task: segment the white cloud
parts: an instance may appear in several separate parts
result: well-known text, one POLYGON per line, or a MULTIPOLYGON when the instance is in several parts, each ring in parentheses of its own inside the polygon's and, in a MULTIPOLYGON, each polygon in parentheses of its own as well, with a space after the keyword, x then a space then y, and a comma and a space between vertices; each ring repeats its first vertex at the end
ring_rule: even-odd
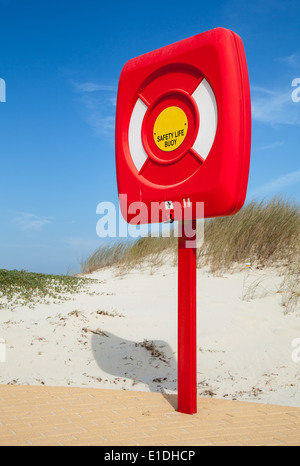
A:
POLYGON ((115 127, 115 118, 114 116, 110 116, 102 117, 101 116, 96 114, 97 113, 93 113, 89 115, 87 120, 89 123, 94 129, 96 133, 96 134, 100 135, 104 133, 108 134, 109 133, 113 132, 115 127))
POLYGON ((82 82, 84 83, 71 82, 74 88, 79 97, 77 100, 83 107, 85 109, 84 118, 87 124, 92 127, 96 135, 103 136, 103 135, 111 137, 113 135, 115 126, 115 112, 117 92, 117 87, 112 85, 107 85, 91 82, 82 82))
POLYGON ((294 67, 298 68, 300 65, 299 55, 295 53, 288 56, 284 57, 282 57, 278 60, 282 62, 283 62, 294 68, 294 67))
POLYGON ((276 95, 276 92, 268 88, 262 86, 252 85, 251 86, 251 91, 254 91, 256 93, 260 93, 268 95, 276 95))
POLYGON ((72 82, 73 85, 78 92, 90 92, 103 91, 107 91, 116 92, 117 90, 116 86, 97 84, 98 83, 88 82, 82 83, 72 82))
POLYGON ((61 239, 61 241, 69 246, 73 247, 77 249, 95 249, 100 246, 100 244, 99 239, 90 238, 74 237, 66 237, 61 239))
POLYGON ((248 197, 251 198, 261 197, 262 196, 272 194, 276 195, 281 193, 283 189, 296 185, 300 182, 300 169, 295 171, 288 173, 268 182, 248 193, 248 197))
POLYGON ((31 232, 38 232, 42 230, 45 226, 51 223, 52 223, 53 219, 52 217, 40 217, 32 213, 28 213, 24 212, 19 214, 19 216, 14 219, 15 222, 20 229, 24 231, 31 232))
POLYGON ((274 149, 283 145, 285 143, 282 141, 277 141, 260 147, 259 148, 258 150, 269 150, 274 149))
POLYGON ((286 87, 283 91, 276 91, 261 87, 255 86, 251 86, 252 98, 252 116, 253 120, 273 126, 276 126, 280 124, 289 125, 300 125, 300 114, 299 109, 292 100, 292 87, 288 83, 286 87))

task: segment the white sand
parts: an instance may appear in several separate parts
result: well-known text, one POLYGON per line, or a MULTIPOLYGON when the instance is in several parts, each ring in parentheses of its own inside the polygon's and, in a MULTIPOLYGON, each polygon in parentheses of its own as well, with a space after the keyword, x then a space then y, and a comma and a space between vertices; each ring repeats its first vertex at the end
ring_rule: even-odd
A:
MULTIPOLYGON (((169 265, 155 269, 137 269, 124 276, 117 276, 113 270, 107 269, 88 276, 98 280, 90 285, 90 293, 83 293, 73 296, 72 300, 59 304, 37 305, 35 309, 20 307, 13 311, 6 309, 0 310, 0 337, 6 341, 6 362, 0 362, 0 384, 10 383, 38 385, 89 387, 176 393, 177 351, 177 268, 169 265), (140 345, 145 339, 153 343, 162 354, 152 356, 150 351, 140 345), (106 316, 96 313, 101 310, 120 315, 106 316)), ((283 279, 272 270, 250 270, 216 277, 204 269, 198 270, 198 393, 201 396, 255 401, 293 406, 300 406, 300 362, 293 362, 293 340, 300 338, 300 309, 286 315, 282 303, 282 294, 277 292, 283 279)))

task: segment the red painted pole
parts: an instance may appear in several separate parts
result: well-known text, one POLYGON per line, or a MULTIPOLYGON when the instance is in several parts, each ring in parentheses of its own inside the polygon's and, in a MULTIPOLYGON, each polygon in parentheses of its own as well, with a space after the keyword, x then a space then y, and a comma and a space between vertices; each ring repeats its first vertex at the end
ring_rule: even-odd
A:
MULTIPOLYGON (((188 238, 183 228, 182 235, 178 240, 178 411, 182 413, 193 414, 197 412, 197 372, 196 325, 196 247, 187 247, 192 240, 196 241, 196 238, 188 238)), ((196 221, 192 220, 192 228, 196 232, 196 221)))

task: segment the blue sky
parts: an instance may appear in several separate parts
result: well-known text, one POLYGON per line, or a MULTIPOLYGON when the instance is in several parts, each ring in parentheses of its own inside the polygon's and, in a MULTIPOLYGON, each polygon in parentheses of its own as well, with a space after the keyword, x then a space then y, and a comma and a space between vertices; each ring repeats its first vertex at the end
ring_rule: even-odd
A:
POLYGON ((293 80, 300 77, 300 49, 299 40, 300 2, 296 0, 252 0, 188 1, 171 0, 145 2, 137 1, 54 0, 50 1, 24 0, 0 0, 0 77, 6 81, 6 103, 0 102, 0 154, 1 158, 0 181, 0 268, 15 268, 48 273, 64 273, 78 270, 80 261, 102 243, 96 234, 96 205, 103 201, 117 202, 114 151, 114 126, 116 97, 119 74, 124 64, 131 58, 191 36, 219 26, 232 29, 242 37, 246 51, 251 85, 253 119, 252 130, 252 154, 248 194, 247 199, 268 197, 281 193, 287 198, 300 201, 300 172, 299 151, 300 103, 292 100, 293 80))

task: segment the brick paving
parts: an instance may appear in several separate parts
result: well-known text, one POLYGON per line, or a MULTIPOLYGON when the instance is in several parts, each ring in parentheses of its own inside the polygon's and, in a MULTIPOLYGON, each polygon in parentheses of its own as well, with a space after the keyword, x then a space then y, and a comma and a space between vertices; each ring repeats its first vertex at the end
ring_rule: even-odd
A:
POLYGON ((300 446, 300 408, 206 398, 198 398, 198 413, 194 415, 187 415, 176 412, 176 396, 151 393, 129 391, 59 387, 0 385, 0 446, 83 446, 88 445, 111 446, 232 446, 300 446))

